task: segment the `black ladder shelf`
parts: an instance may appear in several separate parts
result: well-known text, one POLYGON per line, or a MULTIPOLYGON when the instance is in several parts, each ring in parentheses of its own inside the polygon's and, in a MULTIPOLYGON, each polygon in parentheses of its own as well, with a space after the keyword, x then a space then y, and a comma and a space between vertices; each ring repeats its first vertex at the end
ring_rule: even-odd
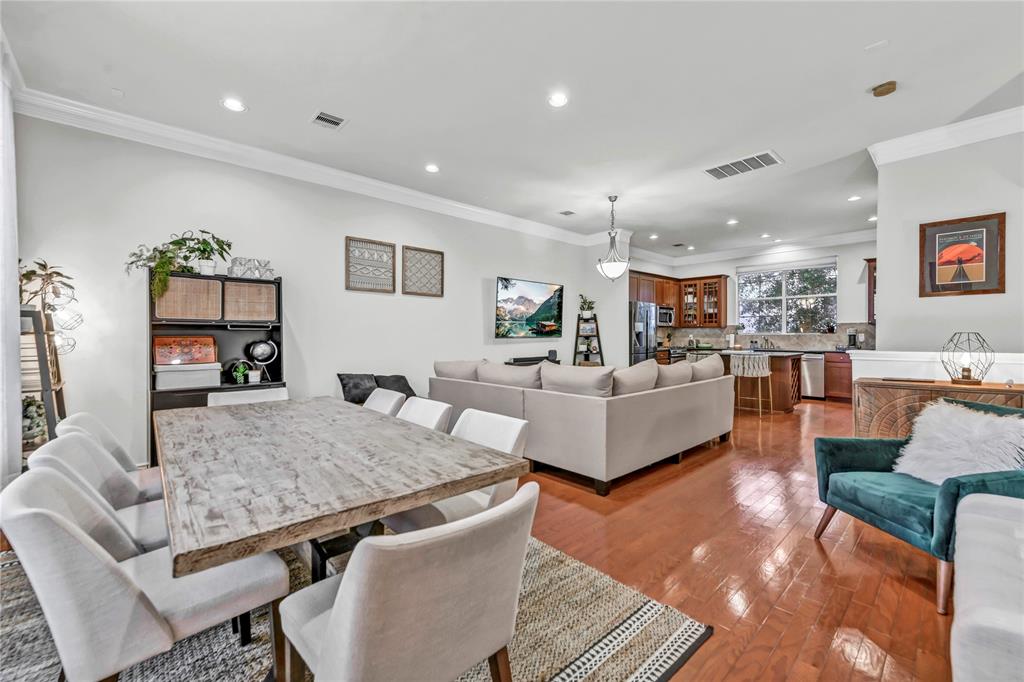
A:
POLYGON ((45 435, 45 441, 56 437, 55 426, 66 414, 63 391, 64 386, 54 340, 54 327, 51 316, 37 309, 28 309, 22 308, 19 317, 31 320, 31 331, 22 331, 21 355, 22 395, 38 395, 45 407, 46 431, 32 441, 28 442, 23 441, 23 452, 34 450, 38 446, 45 435))
POLYGON ((603 353, 603 345, 600 338, 598 319, 596 313, 590 318, 583 318, 581 314, 577 316, 576 331, 576 337, 574 347, 574 365, 587 366, 604 366, 603 353), (592 325, 592 333, 581 333, 582 325, 592 325), (591 350, 591 344, 596 340, 597 352, 591 350), (586 350, 580 350, 581 345, 585 345, 586 350))

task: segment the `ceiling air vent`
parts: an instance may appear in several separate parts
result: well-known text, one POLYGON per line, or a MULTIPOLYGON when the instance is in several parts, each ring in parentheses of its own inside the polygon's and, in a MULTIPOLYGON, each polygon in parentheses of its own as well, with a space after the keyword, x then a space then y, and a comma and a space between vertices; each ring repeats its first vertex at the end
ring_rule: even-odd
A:
POLYGON ((743 159, 727 163, 705 170, 705 172, 714 178, 719 180, 782 163, 782 159, 773 151, 769 150, 743 159))
POLYGON ((575 215, 575 212, 571 210, 565 210, 560 212, 559 211, 560 215, 566 216, 570 216, 575 215))
POLYGON ((347 120, 341 117, 326 113, 321 111, 315 114, 311 121, 314 124, 329 129, 338 129, 344 126, 347 122, 347 120))

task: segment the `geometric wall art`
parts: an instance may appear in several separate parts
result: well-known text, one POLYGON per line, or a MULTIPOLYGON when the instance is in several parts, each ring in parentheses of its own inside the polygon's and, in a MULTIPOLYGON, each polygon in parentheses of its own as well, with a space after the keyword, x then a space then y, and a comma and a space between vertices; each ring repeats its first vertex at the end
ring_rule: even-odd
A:
POLYGON ((444 296, 444 253, 440 251, 408 246, 403 246, 403 272, 402 293, 410 295, 440 297, 444 296))
POLYGON ((395 293, 395 274, 396 246, 392 243, 354 237, 346 237, 345 274, 345 286, 347 290, 387 293, 395 293))

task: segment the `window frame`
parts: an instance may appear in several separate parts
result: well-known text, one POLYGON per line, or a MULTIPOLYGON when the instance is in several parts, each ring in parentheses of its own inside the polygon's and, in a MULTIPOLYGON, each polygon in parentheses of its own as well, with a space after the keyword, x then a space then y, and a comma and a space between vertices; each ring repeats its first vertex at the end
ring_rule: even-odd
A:
POLYGON ((773 334, 771 335, 821 333, 823 332, 793 332, 787 331, 788 321, 788 307, 787 303, 789 299, 803 299, 831 297, 835 298, 835 318, 833 322, 834 326, 838 326, 838 308, 839 268, 837 259, 826 262, 780 264, 776 267, 767 267, 737 271, 737 322, 742 323, 742 306, 745 301, 781 301, 780 331, 752 330, 744 329, 739 333, 748 334, 773 334), (787 274, 794 271, 819 269, 834 268, 836 273, 836 287, 834 293, 818 294, 788 294, 787 274), (762 273, 779 273, 781 280, 781 296, 769 296, 750 298, 742 298, 741 293, 741 287, 740 278, 746 275, 755 275, 762 273))

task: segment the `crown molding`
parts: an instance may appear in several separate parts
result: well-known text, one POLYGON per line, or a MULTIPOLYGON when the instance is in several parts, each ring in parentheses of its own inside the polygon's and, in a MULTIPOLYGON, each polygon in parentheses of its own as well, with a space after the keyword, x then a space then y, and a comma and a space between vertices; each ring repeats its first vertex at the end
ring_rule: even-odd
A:
POLYGON ((678 257, 674 257, 636 247, 630 247, 629 252, 629 256, 631 260, 636 259, 646 262, 660 265, 673 266, 677 265, 678 257))
POLYGON ((1008 135, 1024 132, 1024 105, 896 138, 869 146, 868 150, 876 167, 886 164, 946 150, 1008 135))
POLYGON ((6 35, 2 28, 0 28, 0 77, 5 84, 15 93, 25 89, 25 84, 18 63, 11 49, 6 35))
POLYGON ((14 93, 15 113, 187 154, 354 193, 500 228, 580 246, 588 246, 601 243, 607 238, 606 233, 583 234, 464 203, 293 157, 117 112, 35 90, 23 88, 14 93))

